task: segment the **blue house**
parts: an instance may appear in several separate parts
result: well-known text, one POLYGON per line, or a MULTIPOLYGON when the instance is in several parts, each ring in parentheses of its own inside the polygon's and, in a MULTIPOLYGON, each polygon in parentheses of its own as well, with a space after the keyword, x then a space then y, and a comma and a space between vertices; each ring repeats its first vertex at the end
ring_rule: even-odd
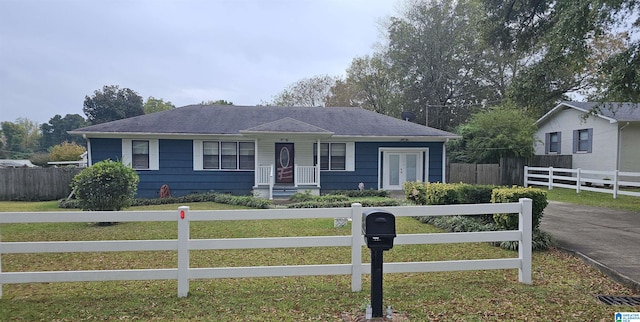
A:
POLYGON ((211 191, 241 195, 251 194, 265 198, 306 190, 316 194, 332 190, 357 189, 360 183, 367 189, 401 190, 405 181, 443 182, 445 177, 445 141, 459 137, 451 133, 383 115, 360 108, 216 106, 191 105, 166 111, 124 119, 77 129, 69 133, 83 135, 87 140, 88 159, 89 165, 105 159, 121 160, 136 170, 140 178, 137 196, 149 198, 158 197, 161 186, 167 184, 174 196, 211 191))

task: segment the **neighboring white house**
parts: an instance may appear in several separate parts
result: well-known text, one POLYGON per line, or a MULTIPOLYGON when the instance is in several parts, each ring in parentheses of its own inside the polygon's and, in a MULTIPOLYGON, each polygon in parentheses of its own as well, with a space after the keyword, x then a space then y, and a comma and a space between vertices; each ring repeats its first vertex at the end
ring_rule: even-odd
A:
POLYGON ((562 102, 535 122, 538 128, 536 133, 537 141, 535 148, 535 155, 572 155, 573 168, 608 171, 615 170, 634 172, 640 172, 640 104, 629 103, 562 102))

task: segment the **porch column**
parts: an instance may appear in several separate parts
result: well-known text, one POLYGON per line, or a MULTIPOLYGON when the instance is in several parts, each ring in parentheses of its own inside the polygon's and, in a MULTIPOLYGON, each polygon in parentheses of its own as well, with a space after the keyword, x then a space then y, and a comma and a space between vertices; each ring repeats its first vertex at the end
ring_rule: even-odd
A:
POLYGON ((256 139, 254 139, 254 187, 257 187, 259 173, 259 169, 258 164, 259 166, 258 157, 259 153, 258 152, 258 140, 256 139))
POLYGON ((316 143, 317 148, 316 155, 317 155, 316 162, 316 170, 315 168, 316 174, 316 183, 318 188, 320 188, 320 157, 321 159, 320 150, 321 152, 320 144, 320 140, 318 137, 317 141, 317 145, 316 143))

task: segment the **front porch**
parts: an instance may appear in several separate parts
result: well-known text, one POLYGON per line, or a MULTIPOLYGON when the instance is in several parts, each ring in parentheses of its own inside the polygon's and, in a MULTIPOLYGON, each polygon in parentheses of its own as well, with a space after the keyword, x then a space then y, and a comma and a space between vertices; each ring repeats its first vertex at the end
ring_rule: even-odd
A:
POLYGON ((297 192, 302 192, 309 191, 314 195, 320 195, 320 175, 318 166, 304 166, 294 165, 292 183, 280 183, 278 179, 286 175, 281 169, 276 170, 275 164, 267 166, 258 166, 256 169, 255 184, 253 188, 253 195, 257 197, 269 199, 287 199, 297 192))

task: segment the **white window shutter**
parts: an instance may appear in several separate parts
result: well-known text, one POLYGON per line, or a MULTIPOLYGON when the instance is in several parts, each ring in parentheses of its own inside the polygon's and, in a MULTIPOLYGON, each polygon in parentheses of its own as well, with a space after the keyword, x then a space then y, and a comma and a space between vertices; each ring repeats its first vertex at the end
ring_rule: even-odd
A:
POLYGON ((346 159, 345 170, 348 171, 355 171, 355 142, 347 142, 346 145, 346 159))
POLYGON ((121 160, 123 164, 129 167, 132 167, 132 140, 130 139, 122 139, 122 158, 121 160))
POLYGON ((151 139, 153 140, 149 140, 149 170, 159 170, 159 140, 157 139, 151 139))
POLYGON ((203 170, 203 141, 201 140, 193 140, 193 169, 196 170, 203 170))

